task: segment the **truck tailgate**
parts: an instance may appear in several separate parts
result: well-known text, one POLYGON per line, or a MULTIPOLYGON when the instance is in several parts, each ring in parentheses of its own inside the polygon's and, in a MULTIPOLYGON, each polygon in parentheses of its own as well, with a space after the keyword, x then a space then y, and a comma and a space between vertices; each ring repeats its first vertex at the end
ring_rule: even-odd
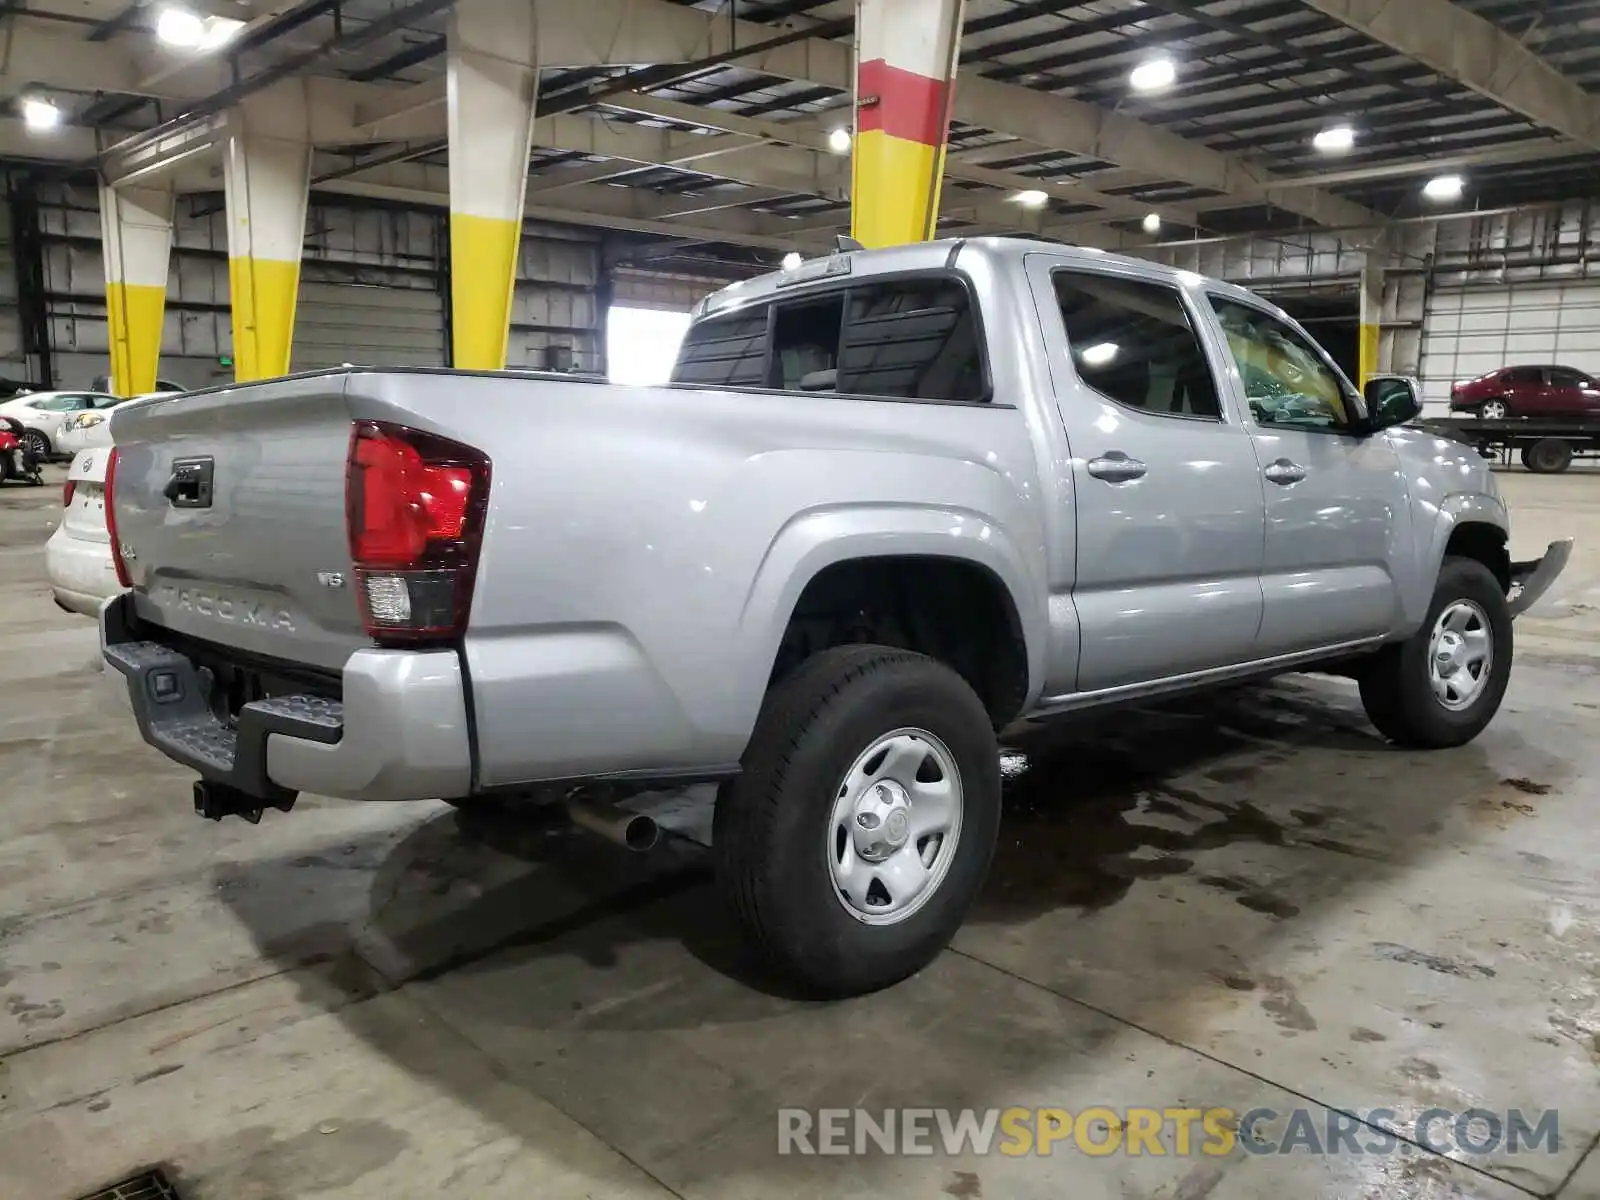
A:
POLYGON ((345 513, 345 475, 352 425, 342 373, 283 379, 147 402, 118 415, 115 432, 118 459, 114 482, 116 529, 134 586, 137 616, 177 632, 271 658, 336 669, 367 640, 353 590, 345 513))

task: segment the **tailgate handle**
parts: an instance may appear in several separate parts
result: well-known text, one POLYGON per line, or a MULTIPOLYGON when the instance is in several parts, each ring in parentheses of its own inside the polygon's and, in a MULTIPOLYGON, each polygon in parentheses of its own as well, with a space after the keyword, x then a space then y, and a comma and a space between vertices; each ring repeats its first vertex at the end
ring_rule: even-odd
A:
POLYGON ((180 459, 174 461, 171 475, 163 490, 163 494, 174 508, 206 508, 211 506, 214 460, 210 456, 180 459))

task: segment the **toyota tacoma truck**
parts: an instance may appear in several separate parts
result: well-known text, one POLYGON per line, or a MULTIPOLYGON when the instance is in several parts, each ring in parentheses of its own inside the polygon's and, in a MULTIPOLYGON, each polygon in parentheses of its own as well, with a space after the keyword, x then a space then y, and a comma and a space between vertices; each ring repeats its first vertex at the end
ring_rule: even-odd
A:
POLYGON ((289 808, 299 792, 358 801, 563 802, 585 824, 636 841, 628 798, 714 782, 712 858, 732 914, 754 945, 806 991, 843 996, 892 984, 931 960, 961 923, 986 877, 1002 813, 998 735, 1015 724, 1301 669, 1353 676, 1377 730, 1405 747, 1454 747, 1478 735, 1499 708, 1512 662, 1513 621, 1563 569, 1571 543, 1554 543, 1538 563, 1510 560, 1507 511, 1486 463, 1468 447, 1416 427, 1416 382, 1386 375, 1358 390, 1294 320, 1246 290, 1147 262, 1029 240, 974 239, 830 255, 717 292, 697 308, 668 387, 630 387, 555 375, 352 368, 158 398, 118 415, 106 518, 125 592, 101 612, 105 660, 122 675, 143 737, 198 773, 194 804, 207 817, 289 808))

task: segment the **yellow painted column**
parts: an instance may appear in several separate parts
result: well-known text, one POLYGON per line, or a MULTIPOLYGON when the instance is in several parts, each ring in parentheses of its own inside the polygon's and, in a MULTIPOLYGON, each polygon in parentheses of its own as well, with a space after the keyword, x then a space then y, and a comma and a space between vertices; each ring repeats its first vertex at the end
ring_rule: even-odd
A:
POLYGON ((229 277, 235 377, 240 383, 289 373, 311 170, 311 147, 304 140, 251 133, 244 122, 227 140, 224 176, 229 243, 229 277))
POLYGON ((1381 372, 1380 359, 1381 327, 1385 280, 1383 265, 1384 247, 1382 241, 1365 252, 1360 281, 1359 320, 1359 386, 1364 388, 1369 378, 1381 372))
POLYGON ((447 33, 447 75, 450 211, 452 362, 457 368, 498 370, 505 368, 520 245, 538 75, 536 20, 534 0, 459 0, 452 10, 447 33))
POLYGON ((857 0, 856 131, 852 149, 852 237, 870 248, 932 239, 935 232, 964 6, 963 0, 857 0))
POLYGON ((172 241, 174 195, 164 188, 101 186, 100 195, 102 242, 105 267, 111 377, 116 395, 131 396, 155 390, 164 323, 164 308, 172 241))

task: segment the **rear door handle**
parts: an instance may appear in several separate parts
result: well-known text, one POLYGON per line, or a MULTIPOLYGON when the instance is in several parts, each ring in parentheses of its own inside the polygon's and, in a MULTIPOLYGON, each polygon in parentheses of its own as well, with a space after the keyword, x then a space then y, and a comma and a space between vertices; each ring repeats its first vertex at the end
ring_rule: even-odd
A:
POLYGON ((1114 483, 1129 482, 1143 477, 1148 469, 1144 462, 1130 457, 1121 451, 1111 451, 1105 454, 1089 461, 1086 469, 1092 477, 1114 483))
POLYGON ((1266 466, 1262 472, 1267 480, 1276 484, 1287 486, 1305 480, 1307 473, 1305 468, 1285 458, 1281 458, 1266 466))

